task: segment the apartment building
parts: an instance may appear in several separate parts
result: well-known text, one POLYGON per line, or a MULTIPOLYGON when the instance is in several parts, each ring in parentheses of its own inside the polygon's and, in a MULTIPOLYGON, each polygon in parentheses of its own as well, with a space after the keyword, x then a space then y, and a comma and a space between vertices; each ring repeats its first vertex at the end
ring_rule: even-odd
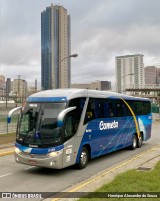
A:
POLYGON ((125 93, 125 90, 128 88, 143 88, 144 86, 144 68, 143 57, 145 57, 141 54, 137 54, 133 55, 130 55, 118 56, 115 58, 116 74, 116 91, 120 93, 125 93))

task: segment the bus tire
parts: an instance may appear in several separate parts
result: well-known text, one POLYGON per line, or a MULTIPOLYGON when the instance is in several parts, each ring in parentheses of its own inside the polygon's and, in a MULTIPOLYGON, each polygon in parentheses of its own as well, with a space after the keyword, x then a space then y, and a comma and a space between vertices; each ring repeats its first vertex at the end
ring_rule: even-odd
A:
POLYGON ((82 169, 86 167, 88 163, 89 159, 89 155, 88 151, 86 147, 83 147, 81 152, 78 165, 79 169, 82 169))
POLYGON ((132 149, 130 150, 135 150, 137 147, 137 135, 134 135, 132 139, 132 144, 130 148, 132 149))
POLYGON ((137 146, 139 149, 142 145, 143 140, 142 135, 141 133, 140 136, 137 140, 137 146))

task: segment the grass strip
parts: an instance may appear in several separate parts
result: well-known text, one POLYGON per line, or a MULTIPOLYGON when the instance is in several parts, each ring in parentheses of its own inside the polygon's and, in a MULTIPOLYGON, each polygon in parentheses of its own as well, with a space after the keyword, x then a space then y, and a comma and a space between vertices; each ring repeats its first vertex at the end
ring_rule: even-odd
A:
MULTIPOLYGON (((120 193, 133 192, 131 193, 138 192, 146 192, 146 194, 148 194, 152 192, 155 192, 160 193, 160 163, 159 161, 156 165, 154 170, 147 172, 134 170, 130 170, 124 173, 117 175, 113 181, 109 183, 104 185, 96 191, 92 193, 90 193, 85 197, 80 199, 80 201, 102 201, 100 200, 115 201, 119 200, 122 201, 128 201, 137 200, 137 198, 111 198, 95 198, 97 197, 97 193, 101 193, 112 192, 115 194, 119 192, 120 193)), ((138 198, 138 200, 143 201, 154 201, 152 200, 160 201, 160 198, 138 198)))

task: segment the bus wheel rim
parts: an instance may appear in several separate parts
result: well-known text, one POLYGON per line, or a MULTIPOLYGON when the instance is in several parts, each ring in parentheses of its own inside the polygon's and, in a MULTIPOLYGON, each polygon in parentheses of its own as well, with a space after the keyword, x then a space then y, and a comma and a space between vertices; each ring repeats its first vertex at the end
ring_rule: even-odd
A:
POLYGON ((84 165, 86 164, 87 160, 87 156, 86 152, 83 151, 81 154, 81 164, 84 165))
POLYGON ((133 143, 133 147, 136 147, 136 138, 134 136, 133 143))
POLYGON ((140 135, 139 140, 139 144, 141 147, 142 143, 142 137, 140 135))

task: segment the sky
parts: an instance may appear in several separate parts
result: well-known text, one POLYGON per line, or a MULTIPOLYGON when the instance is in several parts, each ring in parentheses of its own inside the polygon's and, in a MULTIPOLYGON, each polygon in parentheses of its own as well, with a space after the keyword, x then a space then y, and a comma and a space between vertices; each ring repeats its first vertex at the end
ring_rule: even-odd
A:
POLYGON ((118 56, 133 54, 144 54, 144 65, 156 65, 160 67, 160 0, 52 0, 0 0, 0 74, 4 75, 7 78, 16 79, 19 75, 28 82, 29 85, 33 84, 35 79, 38 79, 38 84, 40 87, 41 79, 41 12, 52 3, 55 5, 60 5, 66 8, 71 17, 71 52, 79 54, 77 58, 71 58, 72 62, 72 67, 71 71, 72 83, 90 83, 96 80, 111 81, 114 88, 115 80, 115 57, 118 56))

